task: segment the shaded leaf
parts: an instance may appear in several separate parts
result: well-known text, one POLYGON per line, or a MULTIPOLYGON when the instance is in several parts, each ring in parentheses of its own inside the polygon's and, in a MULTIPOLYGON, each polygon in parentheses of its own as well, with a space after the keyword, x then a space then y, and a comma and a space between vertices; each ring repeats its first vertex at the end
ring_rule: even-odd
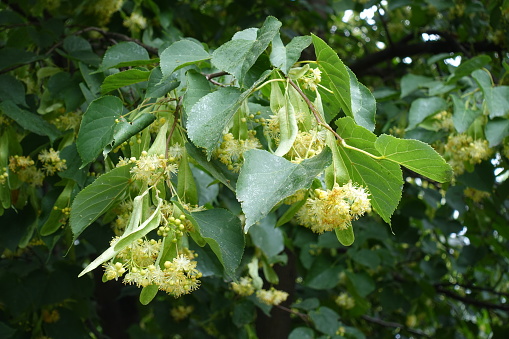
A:
POLYGON ((74 200, 71 208, 70 223, 75 239, 93 222, 114 205, 122 200, 131 182, 130 170, 133 165, 128 165, 116 168, 98 177, 94 182, 78 193, 74 200))
POLYGON ((375 127, 376 100, 368 88, 361 84, 357 79, 354 73, 347 69, 350 77, 351 110, 352 108, 353 117, 357 124, 371 131, 373 131, 375 127))
POLYGON ((310 45, 312 41, 310 36, 300 36, 294 37, 285 47, 278 33, 274 38, 272 42, 272 47, 270 57, 271 64, 276 67, 282 70, 284 74, 288 75, 290 69, 298 60, 300 56, 302 51, 310 45))
POLYGON ((460 133, 467 131, 470 126, 476 118, 482 114, 482 110, 472 110, 465 107, 465 103, 456 95, 450 95, 453 100, 454 108, 453 121, 455 129, 460 133))
POLYGON ((103 71, 112 68, 117 68, 130 66, 134 66, 145 65, 149 63, 154 61, 150 59, 147 50, 134 42, 121 42, 110 47, 106 52, 103 58, 99 71, 103 71))
POLYGON ((461 63, 447 81, 447 84, 450 84, 456 82, 463 77, 470 75, 474 71, 479 69, 483 67, 487 64, 491 62, 491 58, 486 55, 481 55, 472 58, 466 61, 461 63))
POLYGON ((407 74, 402 77, 400 81, 400 85, 401 91, 400 98, 403 98, 412 93, 425 84, 429 82, 433 81, 433 79, 429 77, 418 75, 411 74, 407 74))
POLYGON ((439 112, 446 109, 447 105, 446 101, 439 97, 433 97, 429 98, 420 98, 412 102, 409 112, 409 124, 407 128, 408 130, 414 128, 426 118, 439 112))
POLYGON ((155 67, 151 72, 148 80, 147 89, 145 95, 145 99, 150 98, 156 98, 163 97, 171 91, 176 88, 180 85, 180 81, 178 81, 172 77, 170 77, 164 81, 162 81, 162 74, 160 68, 155 67))
POLYGON ((509 119, 496 119, 494 120, 488 121, 485 127, 485 134, 487 139, 489 143, 489 147, 493 147, 499 145, 503 140, 503 139, 509 135, 509 119))
POLYGON ((150 71, 145 71, 137 69, 130 69, 125 71, 124 71, 107 76, 101 86, 101 93, 104 94, 122 87, 127 86, 148 80, 151 73, 150 71))
POLYGON ((281 252, 284 248, 284 241, 283 234, 280 228, 275 228, 276 220, 276 216, 273 212, 261 220, 257 226, 249 228, 249 233, 253 242, 256 247, 260 248, 265 255, 269 258, 275 256, 281 252))

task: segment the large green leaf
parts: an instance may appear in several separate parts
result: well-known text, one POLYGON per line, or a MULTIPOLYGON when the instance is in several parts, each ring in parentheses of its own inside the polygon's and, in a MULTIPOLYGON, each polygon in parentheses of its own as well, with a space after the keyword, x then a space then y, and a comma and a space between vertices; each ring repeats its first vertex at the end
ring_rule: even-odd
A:
POLYGON ((210 93, 211 89, 210 82, 201 74, 194 70, 190 70, 186 72, 187 88, 183 100, 183 106, 188 113, 194 104, 200 100, 201 98, 210 93))
POLYGON ((496 119, 494 120, 488 121, 485 127, 485 134, 487 139, 489 143, 489 147, 494 147, 498 145, 503 141, 505 137, 509 136, 509 119, 496 119))
POLYGON ((148 80, 147 89, 145 95, 145 99, 150 98, 158 98, 164 96, 172 90, 176 88, 180 85, 180 81, 176 80, 174 77, 170 77, 162 81, 163 76, 162 75, 160 68, 154 68, 151 72, 148 80))
POLYGON ((451 180, 452 176, 452 169, 448 163, 429 145, 418 140, 406 139, 401 139, 388 135, 384 135, 379 136, 375 143, 376 148, 384 158, 404 166, 417 173, 439 182, 447 182, 451 180))
POLYGON ((245 241, 240 220, 228 211, 224 209, 215 208, 213 209, 192 213, 192 216, 199 225, 201 235, 216 255, 224 267, 226 275, 233 278, 236 270, 240 263, 244 250, 245 241))
POLYGON ((106 52, 104 56, 99 70, 102 71, 106 70, 110 68, 117 68, 131 66, 145 65, 151 62, 155 62, 150 60, 147 50, 139 45, 133 42, 121 42, 117 44, 110 47, 106 52))
POLYGON ((271 213, 264 217, 256 227, 252 227, 249 229, 249 233, 253 242, 255 246, 262 250, 263 253, 269 258, 273 257, 280 253, 280 252, 284 250, 284 240, 283 233, 281 229, 275 227, 277 219, 275 213, 271 213))
POLYGON ((128 165, 116 168, 98 177, 94 182, 78 193, 73 202, 71 207, 70 224, 75 238, 77 238, 87 227, 115 204, 122 200, 131 182, 130 171, 133 165, 128 165))
POLYGON ((447 84, 451 84, 456 82, 463 77, 470 75, 474 71, 479 69, 483 67, 487 64, 491 62, 491 58, 486 55, 481 55, 472 58, 462 63, 458 66, 454 72, 447 81, 447 84))
POLYGON ((266 216, 275 205, 285 198, 293 194, 300 189, 305 189, 309 188, 314 178, 322 172, 325 168, 331 164, 331 151, 327 147, 322 153, 312 158, 305 160, 299 164, 296 164, 263 150, 250 150, 244 154, 245 161, 240 173, 237 183, 237 199, 242 203, 242 209, 246 216, 245 232, 247 232, 251 226, 266 216))
POLYGON ((173 72, 183 67, 205 60, 210 59, 210 54, 205 50, 201 44, 190 40, 181 40, 175 42, 163 51, 160 56, 160 65, 163 76, 166 77, 170 76, 173 72))
POLYGON ((151 72, 137 69, 128 70, 113 74, 106 77, 101 87, 101 93, 104 94, 122 87, 127 86, 148 80, 150 76, 151 72))
POLYGON ((6 101, 11 100, 14 104, 21 105, 26 107, 25 89, 21 81, 20 81, 13 76, 9 74, 2 74, 0 77, 0 101, 6 101))
POLYGON ((213 151, 218 145, 222 137, 224 129, 227 125, 244 100, 248 98, 257 87, 261 83, 270 75, 271 71, 266 71, 257 82, 255 82, 251 88, 243 92, 234 87, 223 87, 218 90, 203 97, 197 102, 192 107, 188 113, 187 128, 188 135, 191 140, 196 146, 205 148, 209 159, 213 151))
POLYGON ((0 103, 0 111, 7 116, 12 119, 22 127, 26 130, 42 136, 48 136, 51 142, 53 142, 61 136, 61 132, 53 125, 44 120, 41 116, 29 112, 20 108, 10 100, 8 100, 0 103))
MULTIPOLYGON (((352 180, 367 187, 371 195, 371 203, 375 210, 386 222, 390 224, 390 218, 398 205, 401 198, 402 188, 403 183, 402 176, 402 172, 398 164, 385 160, 377 160, 359 151, 346 148, 340 146, 340 152, 349 175, 352 180)), ((374 134, 362 127, 357 125, 351 118, 346 117, 337 120, 336 124, 338 128, 337 132, 349 145, 370 153, 376 156, 381 156, 375 147, 375 143, 377 138, 374 134)))
POLYGON ((248 71, 253 66, 260 55, 262 54, 279 31, 281 24, 275 17, 268 16, 263 25, 257 32, 256 40, 236 39, 228 41, 213 52, 211 61, 214 66, 235 76, 241 82, 248 71))
POLYGON ((131 123, 123 119, 118 122, 115 127, 114 131, 113 140, 113 144, 108 144, 104 149, 105 154, 110 152, 110 151, 141 131, 151 124, 156 118, 155 114, 146 113, 142 113, 135 118, 131 123))
POLYGON ((122 102, 119 98, 111 96, 104 96, 92 102, 83 116, 77 140, 76 142, 78 151, 82 159, 84 166, 94 160, 106 146, 112 142, 116 124, 115 120, 120 118, 124 108, 122 102))
POLYGON ((412 93, 419 88, 420 88, 425 84, 434 80, 432 78, 420 75, 408 74, 407 74, 402 77, 400 81, 400 85, 401 91, 400 98, 403 98, 412 93))
POLYGON ((272 65, 282 70, 283 73, 287 75, 289 70, 293 65, 300 58, 301 52, 311 44, 311 37, 307 36, 299 36, 292 39, 285 47, 278 33, 272 42, 272 48, 270 56, 270 60, 272 65))
POLYGON ((439 112, 446 109, 447 105, 446 101, 439 97, 431 97, 429 98, 420 98, 412 102, 409 112, 409 124, 407 129, 413 129, 426 118, 439 112))

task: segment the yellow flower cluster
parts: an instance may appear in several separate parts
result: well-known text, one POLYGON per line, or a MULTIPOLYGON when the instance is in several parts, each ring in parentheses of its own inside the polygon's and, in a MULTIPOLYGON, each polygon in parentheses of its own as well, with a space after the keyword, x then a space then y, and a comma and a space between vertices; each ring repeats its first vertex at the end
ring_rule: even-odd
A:
POLYGON ((284 301, 288 298, 288 293, 280 290, 278 290, 273 287, 272 286, 269 290, 261 289, 256 292, 256 297, 262 302, 268 305, 278 305, 284 301))
POLYGON ((489 192, 483 191, 478 190, 470 187, 467 187, 463 192, 465 196, 470 198, 471 199, 475 202, 478 203, 485 199, 485 198, 489 198, 491 195, 489 192))
POLYGON ((2 168, 2 172, 4 173, 0 174, 0 184, 2 184, 6 183, 8 176, 7 168, 6 167, 2 168))
POLYGON ((111 226, 116 236, 119 236, 123 234, 125 229, 128 224, 131 213, 133 209, 133 204, 132 200, 125 200, 115 207, 113 211, 117 217, 111 226))
POLYGON ((336 304, 342 308, 346 309, 347 310, 352 309, 354 306, 355 308, 355 300, 350 296, 346 293, 341 293, 335 300, 336 304))
POLYGON ((228 133, 223 136, 223 141, 219 147, 215 151, 214 155, 223 163, 227 165, 228 169, 234 172, 239 172, 240 169, 243 163, 243 153, 251 149, 256 149, 262 147, 259 141, 255 135, 256 131, 250 129, 247 139, 243 140, 235 139, 232 133, 228 133))
POLYGON ((52 175, 63 170, 67 169, 66 160, 64 159, 60 159, 59 155, 60 151, 56 151, 52 148, 49 150, 42 150, 40 154, 39 153, 38 158, 43 165, 43 169, 48 175, 52 175))
POLYGON ((371 206, 367 191, 362 187, 355 187, 351 181, 341 187, 336 183, 332 190, 326 190, 316 189, 313 197, 308 198, 306 202, 297 214, 298 221, 304 226, 309 228, 316 233, 321 233, 337 229, 344 230, 351 226, 351 221, 357 219, 365 213, 371 211, 371 206))
POLYGON ((20 156, 16 155, 9 158, 9 167, 10 171, 17 174, 20 180, 29 184, 36 186, 41 186, 45 177, 43 172, 35 167, 35 162, 28 156, 20 156))
POLYGON ((81 120, 82 115, 78 112, 68 112, 56 118, 51 121, 57 128, 58 129, 62 131, 66 131, 70 129, 74 129, 74 131, 77 131, 79 127, 81 120))
POLYGON ((131 32, 138 32, 142 29, 145 29, 147 25, 147 21, 145 17, 143 17, 140 13, 136 12, 133 12, 130 17, 124 19, 123 25, 128 28, 131 32))
MULTIPOLYGON (((118 253, 116 258, 117 262, 111 261, 103 265, 105 272, 105 278, 108 280, 117 279, 126 273, 122 281, 126 284, 133 284, 139 287, 145 287, 151 285, 158 285, 159 290, 162 290, 175 297, 190 293, 198 288, 200 284, 199 278, 203 275, 196 268, 197 262, 193 260, 195 256, 192 251, 185 249, 171 261, 165 261, 162 269, 156 262, 161 248, 161 241, 143 239, 139 239, 118 253)), ((113 244, 117 239, 113 239, 113 244)))
POLYGON ((170 313, 173 319, 177 322, 178 322, 185 319, 194 311, 194 307, 192 305, 186 306, 180 305, 176 307, 173 307, 170 311, 170 313))
POLYGON ((459 175, 465 172, 466 165, 475 165, 489 158, 493 152, 489 147, 488 140, 480 139, 473 140, 472 137, 465 134, 457 134, 459 135, 449 136, 448 140, 444 147, 446 155, 449 159, 449 163, 453 169, 455 174, 459 175))
POLYGON ((238 282, 232 282, 231 285, 232 290, 237 294, 241 296, 247 296, 252 295, 255 291, 255 289, 252 282, 252 278, 248 277, 241 277, 238 282))
POLYGON ((145 151, 143 151, 139 159, 133 157, 128 161, 137 164, 131 170, 134 179, 146 182, 150 185, 154 185, 160 178, 169 179, 172 174, 177 173, 178 169, 178 164, 167 159, 162 155, 150 155, 145 151))
POLYGON ((310 68, 306 74, 306 75, 300 78, 299 80, 301 80, 303 84, 303 88, 305 89, 309 89, 316 92, 318 84, 321 82, 321 71, 317 68, 310 68))
POLYGON ((94 15, 99 25, 106 25, 110 20, 111 16, 122 8, 124 0, 91 0, 92 3, 87 4, 86 8, 87 12, 94 15))
POLYGON ((295 163, 300 163, 302 160, 310 158, 317 154, 321 152, 325 146, 325 133, 314 130, 309 131, 311 132, 305 132, 299 131, 292 147, 286 156, 287 156, 295 163))

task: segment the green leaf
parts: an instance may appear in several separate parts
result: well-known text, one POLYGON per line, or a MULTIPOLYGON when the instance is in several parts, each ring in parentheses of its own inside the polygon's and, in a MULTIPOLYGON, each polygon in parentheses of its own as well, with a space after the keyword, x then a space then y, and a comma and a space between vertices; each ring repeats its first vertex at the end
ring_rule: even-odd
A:
POLYGON ((352 245, 355 240, 355 236, 354 233, 353 226, 351 226, 346 229, 335 229, 335 233, 338 240, 343 246, 348 246, 352 245))
POLYGON ((175 42, 163 51, 160 56, 160 65, 163 76, 168 77, 175 71, 183 67, 202 61, 207 60, 211 58, 210 54, 206 51, 201 44, 190 40, 181 40, 175 42))
POLYGON ((206 95, 193 105, 191 109, 188 113, 187 128, 187 132, 190 139, 196 146, 205 148, 209 159, 213 151, 218 145, 222 137, 224 129, 228 124, 244 100, 249 97, 261 82, 262 83, 272 72, 267 70, 258 81, 253 84, 251 88, 241 93, 239 89, 232 87, 222 87, 217 91, 206 95))
POLYGON ((98 177, 94 182, 78 193, 74 200, 71 208, 70 223, 75 239, 93 222, 118 202, 122 200, 131 182, 131 178, 130 171, 133 165, 128 165, 116 168, 98 177))
POLYGON ((432 147, 425 143, 418 140, 406 139, 401 139, 388 135, 383 134, 375 141, 375 146, 378 151, 384 158, 404 166, 417 173, 439 182, 447 182, 451 180, 453 172, 450 166, 432 147))
POLYGON ((360 273, 354 273, 347 271, 345 271, 347 277, 349 281, 350 285, 361 297, 365 297, 375 290, 375 284, 372 279, 368 274, 364 272, 360 273))
POLYGON ((401 93, 400 98, 403 98, 407 96, 423 86, 425 84, 429 82, 433 81, 433 79, 429 77, 419 75, 409 74, 405 74, 401 79, 400 83, 401 93))
POLYGON ((486 55, 481 55, 470 59, 465 62, 461 63, 461 65, 457 67, 453 74, 448 79, 446 84, 451 84, 456 82, 463 77, 470 75, 474 71, 479 69, 483 67, 487 64, 491 62, 491 58, 486 55))
POLYGON ((72 59, 80 61, 88 65, 97 66, 102 61, 97 54, 93 52, 92 47, 89 42, 85 39, 78 36, 72 35, 65 38, 63 42, 63 46, 64 50, 68 53, 68 56, 72 59))
POLYGON ((278 33, 274 38, 272 42, 272 48, 270 56, 270 60, 272 65, 277 68, 281 69, 284 74, 287 75, 290 69, 298 60, 303 50, 308 47, 311 43, 311 36, 298 36, 293 38, 285 47, 278 33))
POLYGON ((249 233, 254 244, 257 247, 265 254, 268 259, 275 256, 284 250, 284 241, 283 234, 280 228, 275 228, 276 220, 276 216, 273 212, 261 220, 259 224, 255 227, 251 227, 249 230, 249 233))
POLYGON ((70 203, 71 194, 74 188, 75 184, 73 181, 69 180, 64 189, 59 196, 55 202, 54 207, 57 207, 52 209, 48 218, 41 228, 40 231, 41 236, 47 236, 57 231, 60 227, 66 223, 67 217, 63 215, 62 209, 68 207, 70 203))
POLYGON ((112 68, 117 68, 130 66, 134 66, 145 65, 149 63, 154 61, 150 59, 147 50, 139 45, 133 42, 121 42, 117 44, 110 47, 106 52, 103 58, 99 71, 103 71, 112 68))
POLYGON ((122 87, 127 86, 148 80, 150 76, 151 72, 137 69, 128 70, 113 74, 106 77, 101 87, 101 93, 104 94, 122 87))
POLYGON ((458 133, 462 133, 466 132, 475 119, 482 114, 482 110, 472 110, 465 107, 465 103, 456 95, 449 96, 453 99, 454 109, 453 120, 454 126, 458 133))
POLYGON ((353 72, 347 68, 350 78, 351 110, 352 108, 353 117, 357 124, 373 132, 375 125, 376 101, 369 89, 360 83, 353 72))
POLYGON ((322 79, 321 84, 333 92, 319 90, 323 99, 325 113, 332 118, 336 115, 341 108, 347 116, 354 118, 351 105, 352 100, 350 90, 350 84, 351 82, 349 72, 334 50, 326 44, 323 40, 316 36, 312 35, 313 44, 315 49, 316 59, 319 68, 322 72, 322 79))
MULTIPOLYGON (((293 103, 291 92, 295 92, 294 96, 298 94, 294 88, 290 86, 287 86, 285 94, 285 104, 275 112, 277 114, 279 121, 279 125, 280 138, 278 147, 273 153, 278 156, 283 156, 290 151, 293 145, 298 133, 298 128, 295 109, 293 103)), ((278 86, 277 82, 270 85, 278 86)))
POLYGON ((25 96, 25 88, 22 83, 22 82, 18 80, 13 76, 9 74, 0 75, 0 101, 11 101, 15 104, 27 107, 25 96))
POLYGON ((509 86, 503 86, 493 87, 491 77, 486 70, 477 70, 472 73, 472 76, 476 81, 481 88, 483 92, 486 103, 489 113, 490 118, 501 117, 506 115, 509 110, 509 103, 508 99, 509 95, 509 86))
POLYGON ((228 211, 223 209, 216 208, 208 210, 191 213, 193 217, 199 225, 201 234, 222 264, 225 270, 226 275, 232 278, 235 276, 235 271, 239 265, 244 251, 244 237, 240 220, 228 211))
POLYGON ((147 89, 145 95, 145 99, 150 98, 159 98, 164 96, 174 89, 180 85, 180 81, 178 81, 172 77, 170 77, 162 81, 162 74, 160 68, 155 67, 151 72, 148 81, 147 89))
POLYGON ((113 149, 120 145, 124 142, 144 129, 157 119, 154 114, 146 113, 141 113, 131 122, 126 121, 125 119, 122 119, 115 125, 113 139, 114 143, 110 146, 110 145, 104 146, 105 153, 109 153, 113 149))
POLYGON ((147 305, 154 299, 157 294, 159 286, 157 285, 144 286, 140 294, 139 300, 142 305, 147 305))
POLYGON ((186 152, 182 158, 180 162, 178 173, 177 182, 177 193, 180 199, 192 205, 198 204, 198 194, 195 180, 188 161, 188 156, 186 152))
POLYGON ((187 113, 192 109, 193 105, 197 103, 200 99, 211 92, 211 88, 210 83, 203 75, 194 70, 190 70, 186 72, 187 88, 185 94, 184 93, 183 105, 187 113))
POLYGON ((240 173, 237 184, 237 199, 241 202, 242 208, 246 216, 245 232, 247 232, 251 226, 266 216, 275 205, 285 198, 295 193, 300 189, 309 188, 314 178, 322 172, 332 162, 330 149, 326 148, 322 153, 312 158, 305 160, 299 164, 295 164, 285 159, 272 154, 263 150, 251 150, 243 154, 245 161, 240 173))
POLYGON ((375 251, 368 249, 361 249, 357 251, 353 251, 351 250, 347 251, 347 255, 352 258, 352 260, 373 270, 376 270, 377 268, 380 264, 380 258, 376 253, 375 251))
POLYGON ((420 98, 412 102, 409 112, 409 124, 407 130, 413 129, 426 118, 439 112, 446 109, 447 105, 446 101, 439 97, 432 97, 430 98, 420 98))
POLYGON ((261 28, 257 32, 257 36, 256 40, 251 40, 239 39, 231 40, 221 46, 213 52, 211 61, 214 66, 233 75, 242 83, 244 77, 248 71, 255 63, 259 56, 262 54, 279 31, 281 24, 275 17, 268 16, 261 28))
MULTIPOLYGON (((371 203, 375 210, 386 222, 390 224, 390 218, 399 203, 401 196, 403 182, 402 177, 402 172, 398 164, 385 160, 376 160, 365 154, 355 150, 340 147, 339 150, 347 171, 352 181, 358 183, 367 187, 371 195, 371 203)), ((347 117, 336 120, 336 125, 338 126, 337 133, 345 140, 347 144, 370 153, 376 156, 380 155, 375 147, 375 142, 377 138, 374 134, 362 127, 355 124, 354 120, 347 117)))
POLYGON ((92 102, 83 116, 77 140, 76 142, 78 151, 82 159, 84 166, 94 160, 106 146, 112 142, 116 124, 115 120, 120 118, 124 108, 122 102, 119 98, 111 96, 104 96, 92 102))
POLYGON ((0 103, 0 111, 7 116, 12 119, 17 123, 23 128, 29 131, 42 136, 48 136, 52 143, 61 136, 61 132, 53 125, 46 121, 40 116, 19 108, 16 104, 9 100, 0 103))
POLYGON ((325 334, 330 336, 334 336, 342 324, 339 321, 339 315, 331 309, 325 306, 321 306, 316 310, 309 312, 309 316, 313 322, 317 330, 325 334))
POLYGON ((65 178, 73 180, 82 188, 85 184, 88 177, 88 168, 86 167, 80 170, 81 159, 77 151, 76 144, 77 143, 73 143, 65 148, 60 152, 60 158, 66 160, 66 164, 67 166, 66 170, 59 172, 58 174, 61 178, 65 178))
POLYGON ((487 139, 489 143, 489 147, 494 147, 500 144, 503 140, 503 139, 509 135, 509 119, 496 119, 494 120, 488 121, 485 127, 485 134, 487 139))

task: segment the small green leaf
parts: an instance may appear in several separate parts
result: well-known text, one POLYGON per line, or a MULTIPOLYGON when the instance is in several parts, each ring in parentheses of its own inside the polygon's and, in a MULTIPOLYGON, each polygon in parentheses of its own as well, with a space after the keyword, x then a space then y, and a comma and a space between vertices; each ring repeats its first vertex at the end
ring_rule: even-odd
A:
POLYGON ((120 145, 124 142, 144 129, 157 119, 154 114, 146 113, 141 113, 131 122, 126 121, 123 119, 118 122, 115 127, 113 138, 114 143, 110 147, 109 145, 105 147, 105 153, 109 153, 113 149, 120 145))
POLYGON ((70 223, 75 239, 93 222, 123 198, 131 182, 130 170, 133 165, 127 165, 116 168, 98 177, 94 182, 78 193, 74 200, 71 208, 70 223))
POLYGON ((254 244, 257 247, 265 254, 268 259, 275 256, 284 250, 284 241, 283 234, 280 228, 275 228, 276 220, 276 215, 273 213, 267 215, 264 219, 262 219, 256 227, 252 227, 249 229, 249 233, 254 244))
POLYGON ((235 271, 239 265, 244 251, 244 236, 242 232, 242 226, 239 219, 228 211, 223 209, 216 208, 208 210, 191 213, 193 217, 199 225, 201 234, 207 243, 211 248, 224 267, 226 275, 232 279, 235 275, 235 271))
POLYGON ((355 240, 355 238, 354 231, 352 226, 351 226, 346 229, 342 230, 336 228, 335 231, 338 241, 344 246, 348 246, 352 245, 355 240))
POLYGON ((202 61, 207 60, 211 58, 210 54, 206 51, 201 44, 190 40, 181 40, 175 42, 163 51, 160 56, 160 65, 163 76, 168 77, 175 71, 183 67, 202 61))
POLYGON ((157 294, 159 286, 157 285, 144 286, 140 294, 139 300, 142 305, 147 305, 154 299, 157 294))
POLYGON ((148 80, 151 73, 150 71, 145 71, 137 69, 128 70, 113 74, 106 77, 101 87, 101 93, 104 94, 122 87, 127 86, 148 80))
POLYGON ((130 66, 134 66, 145 65, 150 62, 155 62, 150 60, 147 50, 139 45, 133 42, 121 42, 110 47, 106 52, 103 58, 99 71, 103 71, 112 68, 117 68, 130 66))
POLYGON ((452 75, 448 78, 447 84, 451 84, 456 82, 463 77, 470 75, 474 71, 479 69, 483 67, 487 64, 491 62, 491 58, 486 55, 481 55, 472 58, 462 63, 456 69, 452 75))
POLYGON ((75 184, 73 181, 69 180, 64 189, 59 196, 55 202, 54 207, 57 207, 52 209, 48 218, 41 228, 40 231, 41 236, 47 236, 52 234, 57 231, 60 227, 66 223, 67 217, 63 215, 62 209, 68 207, 70 203, 71 194, 74 188, 75 184))
POLYGON ((77 140, 76 142, 78 151, 82 159, 84 165, 94 161, 104 148, 113 141, 113 137, 116 124, 115 120, 120 118, 124 108, 122 102, 119 98, 111 96, 104 96, 92 102, 83 116, 77 140))
POLYGON ((53 125, 44 120, 41 116, 31 113, 28 111, 21 109, 15 104, 12 101, 8 100, 0 103, 0 111, 7 116, 12 119, 22 127, 26 130, 42 136, 48 136, 51 142, 53 142, 61 136, 61 132, 53 125))
POLYGON ((426 118, 439 112, 446 109, 447 105, 446 101, 439 97, 432 97, 428 98, 420 98, 412 102, 409 112, 409 124, 407 128, 409 130, 414 128, 426 118))
POLYGON ((65 38, 63 42, 63 46, 64 50, 68 53, 68 56, 72 59, 80 61, 88 65, 96 66, 97 67, 101 61, 101 60, 97 54, 93 52, 92 47, 89 42, 85 39, 78 36, 72 35, 65 38))
POLYGON ((148 80, 147 89, 145 95, 145 99, 150 98, 159 98, 164 96, 174 89, 180 85, 180 81, 175 80, 172 76, 162 81, 162 74, 160 68, 155 67, 151 72, 148 80))
POLYGON ((331 151, 327 147, 323 152, 312 158, 305 160, 299 164, 295 164, 285 159, 272 154, 263 150, 250 150, 244 154, 245 161, 240 173, 237 184, 237 199, 241 202, 243 210, 246 216, 245 232, 247 232, 251 226, 266 216, 275 205, 285 198, 304 188, 309 188, 314 178, 322 172, 331 162, 331 151))
POLYGON ((182 157, 179 167, 177 180, 177 193, 180 199, 192 205, 196 205, 198 202, 198 194, 195 180, 188 161, 188 156, 186 152, 182 157))
POLYGON ((482 114, 482 110, 472 110, 465 107, 465 103, 456 95, 449 96, 453 99, 454 108, 453 121, 455 129, 460 133, 463 133, 468 130, 468 129, 475 119, 482 114))
POLYGON ((403 98, 407 96, 423 86, 425 84, 429 82, 433 81, 433 78, 428 77, 419 75, 410 74, 406 74, 401 78, 400 85, 401 91, 400 98, 403 98))
POLYGON ((312 320, 317 330, 325 334, 330 336, 334 336, 341 325, 339 321, 339 315, 331 309, 327 307, 321 306, 316 310, 310 311, 309 314, 310 319, 312 320))
POLYGON ((299 58, 303 50, 308 47, 311 43, 311 36, 298 36, 293 38, 285 47, 278 33, 274 38, 272 42, 272 48, 270 56, 270 60, 272 65, 280 69, 287 76, 290 69, 299 58))
POLYGON ((11 101, 15 104, 25 106, 26 108, 25 89, 21 81, 20 81, 13 76, 9 74, 2 74, 0 77, 0 101, 11 101))
POLYGON ((244 100, 249 97, 261 82, 262 83, 271 73, 271 71, 267 71, 255 82, 251 88, 243 92, 236 88, 232 87, 222 87, 217 91, 207 94, 194 104, 188 114, 187 129, 188 135, 191 140, 196 146, 205 148, 209 159, 214 149, 218 146, 223 134, 224 129, 228 124, 244 100))
MULTIPOLYGON (((280 138, 278 147, 273 153, 278 156, 283 156, 290 151, 293 145, 298 133, 298 128, 295 109, 291 98, 290 91, 296 91, 293 87, 287 86, 284 98, 285 98, 285 104, 275 112, 277 114, 279 122, 279 128, 280 138)), ((276 83, 270 84, 272 85, 278 86, 276 83)))
POLYGON ((376 140, 375 145, 376 148, 384 158, 404 166, 417 173, 439 182, 447 182, 451 180, 452 176, 452 169, 448 163, 429 145, 418 140, 406 139, 401 139, 388 135, 383 134, 376 140))
POLYGON ((509 86, 503 86, 493 87, 491 77, 486 70, 477 70, 472 73, 472 76, 476 81, 481 88, 483 92, 486 103, 489 113, 490 118, 501 117, 506 115, 509 110, 509 86))
POLYGON ((352 111, 353 117, 357 124, 373 132, 375 125, 376 101, 369 89, 360 83, 353 72, 347 68, 350 78, 351 109, 352 111))
POLYGON ((197 103, 200 99, 211 92, 211 88, 210 83, 203 75, 194 70, 190 70, 186 72, 187 88, 185 94, 184 93, 183 105, 187 113, 192 110, 193 105, 197 103))
POLYGON ((211 61, 214 66, 233 75, 242 83, 244 77, 249 70, 255 63, 259 56, 262 54, 279 31, 281 24, 275 17, 268 16, 261 28, 257 32, 257 36, 256 40, 251 40, 239 39, 231 40, 221 46, 213 52, 211 61))

